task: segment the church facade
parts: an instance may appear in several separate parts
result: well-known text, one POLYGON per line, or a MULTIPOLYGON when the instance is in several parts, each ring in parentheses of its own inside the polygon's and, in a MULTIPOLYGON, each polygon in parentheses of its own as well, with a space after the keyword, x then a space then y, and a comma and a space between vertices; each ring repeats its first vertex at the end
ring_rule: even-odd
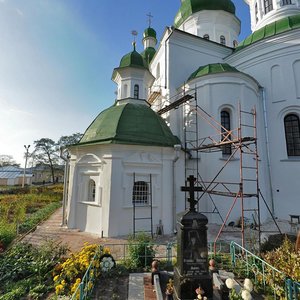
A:
POLYGON ((300 186, 297 182, 300 168, 300 0, 246 0, 250 8, 252 34, 241 42, 237 42, 240 31, 240 20, 236 17, 234 4, 229 0, 182 0, 172 27, 167 27, 158 44, 155 29, 150 27, 145 30, 143 39, 144 51, 139 54, 135 48, 121 59, 119 67, 114 69, 112 78, 118 86, 116 104, 99 114, 86 131, 81 141, 69 148, 71 154, 67 209, 67 222, 69 227, 110 237, 130 234, 138 231, 168 233, 176 231, 177 214, 185 210, 188 205, 181 188, 187 176, 194 175, 196 179, 195 184, 202 187, 205 192, 198 194, 198 210, 206 215, 210 222, 227 224, 242 217, 250 219, 255 223, 267 221, 270 216, 288 220, 290 214, 300 214, 299 194, 300 186))

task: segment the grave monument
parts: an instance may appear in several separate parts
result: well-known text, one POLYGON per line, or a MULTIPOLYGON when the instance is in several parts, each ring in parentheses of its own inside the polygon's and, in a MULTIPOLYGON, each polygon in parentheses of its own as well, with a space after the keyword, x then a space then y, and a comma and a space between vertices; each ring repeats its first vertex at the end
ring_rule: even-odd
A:
POLYGON ((195 205, 197 204, 195 197, 195 192, 202 191, 202 187, 195 186, 195 177, 191 175, 187 179, 189 185, 181 188, 182 191, 189 192, 189 196, 188 200, 190 204, 189 209, 184 214, 178 224, 177 253, 177 263, 174 270, 174 284, 175 288, 174 295, 176 300, 190 300, 197 298, 196 288, 204 290, 203 298, 205 295, 208 299, 212 299, 213 295, 212 277, 209 272, 208 263, 207 230, 207 226, 208 220, 206 216, 196 211, 195 205))

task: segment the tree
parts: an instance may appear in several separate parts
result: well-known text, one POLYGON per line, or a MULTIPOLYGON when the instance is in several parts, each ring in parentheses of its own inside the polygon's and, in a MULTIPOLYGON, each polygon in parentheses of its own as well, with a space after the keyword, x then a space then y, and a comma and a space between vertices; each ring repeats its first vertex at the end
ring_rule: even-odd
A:
POLYGON ((79 133, 75 133, 69 136, 63 136, 58 140, 57 144, 59 148, 64 147, 66 147, 70 145, 77 144, 80 140, 82 138, 83 134, 79 133))
POLYGON ((0 155, 0 167, 7 166, 15 166, 19 167, 20 165, 21 164, 17 164, 15 160, 14 161, 13 156, 9 155, 8 155, 2 154, 4 155, 0 155))
POLYGON ((37 163, 45 165, 50 167, 51 172, 52 182, 55 182, 54 169, 54 165, 58 164, 59 162, 59 156, 57 150, 57 143, 51 139, 49 138, 41 138, 41 139, 34 141, 35 148, 34 153, 34 158, 37 163))

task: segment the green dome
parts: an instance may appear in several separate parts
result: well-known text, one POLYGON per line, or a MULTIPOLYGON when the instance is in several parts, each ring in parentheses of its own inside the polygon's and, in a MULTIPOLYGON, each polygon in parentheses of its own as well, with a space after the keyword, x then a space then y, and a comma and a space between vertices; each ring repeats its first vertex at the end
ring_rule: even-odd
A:
POLYGON ((147 64, 149 64, 152 60, 156 52, 155 48, 151 47, 147 47, 142 53, 141 51, 141 56, 143 57, 147 64))
POLYGON ((179 27, 185 20, 193 14, 200 11, 205 10, 222 10, 228 12, 232 14, 235 14, 235 6, 231 0, 182 0, 181 2, 181 6, 175 18, 175 19, 174 23, 175 27, 179 27))
POLYGON ((188 81, 192 80, 196 78, 208 75, 220 73, 231 72, 241 72, 236 69, 236 68, 229 65, 230 64, 222 63, 217 63, 213 64, 209 64, 204 66, 199 67, 196 71, 192 73, 188 79, 188 81))
POLYGON ((114 105, 100 113, 88 128, 79 143, 79 144, 125 144, 153 146, 172 147, 176 144, 180 144, 179 139, 173 135, 170 129, 162 118, 147 105, 142 104, 124 103, 126 104, 114 105))
POLYGON ((146 29, 145 30, 143 34, 144 39, 145 38, 150 37, 152 37, 156 39, 156 31, 152 28, 150 27, 146 29))
POLYGON ((131 67, 146 68, 147 68, 147 65, 143 58, 135 49, 131 52, 123 56, 120 62, 119 68, 131 67))

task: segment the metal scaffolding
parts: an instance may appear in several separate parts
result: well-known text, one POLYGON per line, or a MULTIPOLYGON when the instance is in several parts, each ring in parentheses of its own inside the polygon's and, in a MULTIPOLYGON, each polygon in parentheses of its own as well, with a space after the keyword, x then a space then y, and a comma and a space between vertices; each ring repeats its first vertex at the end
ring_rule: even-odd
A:
POLYGON ((257 146, 257 137, 256 110, 254 106, 250 111, 243 110, 240 103, 238 103, 238 126, 233 129, 226 128, 198 104, 197 97, 197 89, 187 91, 170 104, 164 106, 158 110, 159 115, 163 115, 173 109, 183 105, 184 122, 183 126, 184 130, 184 149, 186 153, 185 174, 185 179, 190 175, 194 175, 197 179, 195 185, 203 186, 203 192, 198 192, 197 196, 198 206, 198 211, 205 213, 213 213, 218 215, 222 222, 220 229, 215 239, 215 245, 225 228, 234 207, 240 204, 240 229, 242 245, 245 248, 245 237, 246 219, 245 215, 251 215, 253 219, 253 228, 257 230, 258 234, 259 249, 261 242, 261 227, 260 202, 263 201, 267 208, 279 232, 281 233, 276 221, 271 212, 265 199, 261 195, 259 184, 259 160, 257 146), (211 180, 205 182, 200 173, 200 154, 222 151, 225 147, 230 148, 229 154, 223 157, 224 162, 222 166, 211 180), (225 182, 219 179, 220 175, 233 159, 239 160, 239 173, 237 177, 240 178, 235 182, 225 182), (215 195, 233 199, 225 218, 222 217, 214 199, 215 195), (207 195, 212 204, 212 211, 202 211, 199 207, 199 200, 206 195, 207 195), (204 121, 212 130, 213 134, 205 137, 201 137, 199 124, 204 121))

